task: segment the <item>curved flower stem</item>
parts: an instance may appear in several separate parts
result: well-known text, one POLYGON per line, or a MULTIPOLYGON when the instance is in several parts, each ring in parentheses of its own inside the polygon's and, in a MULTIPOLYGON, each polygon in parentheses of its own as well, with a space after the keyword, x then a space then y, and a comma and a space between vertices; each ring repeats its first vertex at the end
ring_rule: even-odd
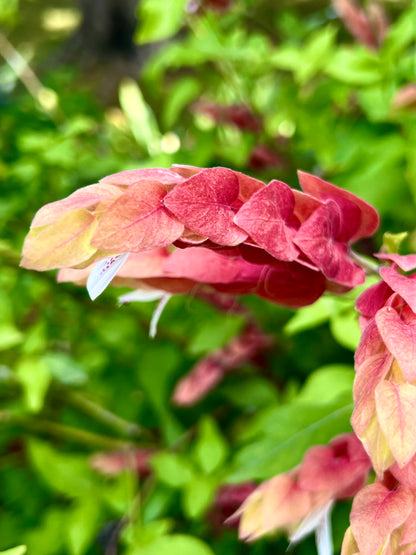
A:
POLYGON ((367 259, 355 252, 351 249, 351 258, 360 266, 364 269, 367 275, 378 275, 379 271, 380 265, 375 263, 373 264, 367 259))

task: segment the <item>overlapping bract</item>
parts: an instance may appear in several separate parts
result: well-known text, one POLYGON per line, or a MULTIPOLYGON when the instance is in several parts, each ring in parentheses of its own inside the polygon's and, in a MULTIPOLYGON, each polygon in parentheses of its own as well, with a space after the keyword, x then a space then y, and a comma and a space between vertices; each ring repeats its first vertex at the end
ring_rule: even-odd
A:
POLYGON ((396 461, 401 468, 408 464, 416 452, 416 423, 415 419, 416 401, 416 274, 407 275, 400 273, 399 269, 416 269, 414 256, 380 255, 394 264, 380 269, 383 281, 365 291, 357 301, 357 309, 361 312, 362 338, 355 357, 356 375, 354 386, 354 396, 355 408, 352 419, 354 430, 361 439, 372 460, 374 468, 380 476, 396 461))
POLYGON ((373 467, 377 474, 376 483, 369 485, 357 494, 352 507, 351 526, 344 539, 342 555, 383 553, 387 554, 410 555, 416 551, 416 319, 416 275, 403 273, 416 269, 415 255, 382 254, 377 256, 391 264, 380 269, 382 281, 366 290, 357 300, 357 308, 361 313, 362 338, 355 357, 356 375, 354 386, 354 399, 355 407, 352 419, 352 425, 371 459, 373 467))
POLYGON ((373 555, 377 554, 390 555, 413 555, 416 550, 416 501, 414 493, 410 488, 402 485, 387 471, 384 481, 378 480, 374 483, 365 487, 357 493, 354 499, 350 517, 351 525, 345 533, 341 555, 373 555))
MULTIPOLYGON (((373 208, 357 197, 309 174, 300 173, 300 180, 304 193, 292 189, 285 183, 273 180, 268 186, 256 179, 226 168, 201 169, 189 166, 177 166, 170 169, 159 168, 132 170, 108 176, 99 183, 82 188, 65 199, 44 206, 37 214, 24 244, 22 266, 38 270, 63 268, 60 279, 82 282, 91 269, 90 265, 111 256, 110 263, 104 263, 100 269, 100 275, 116 261, 115 254, 131 253, 127 263, 117 274, 126 285, 152 287, 175 293, 192 291, 196 286, 233 294, 253 293, 277 303, 293 307, 311 304, 327 289, 338 285, 349 288, 364 282, 364 272, 350 256, 350 244, 360 238, 370 236, 378 226, 378 214, 373 208)), ((105 286, 96 287, 97 295, 105 286)))

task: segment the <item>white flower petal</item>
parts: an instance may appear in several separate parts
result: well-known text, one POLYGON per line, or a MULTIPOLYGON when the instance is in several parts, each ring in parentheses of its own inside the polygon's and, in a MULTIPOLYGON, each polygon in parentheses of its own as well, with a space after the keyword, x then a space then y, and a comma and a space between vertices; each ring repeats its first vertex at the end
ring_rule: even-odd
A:
POLYGON ((301 540, 315 530, 317 534, 317 544, 319 555, 332 555, 332 542, 330 538, 328 539, 328 535, 324 536, 331 533, 330 526, 330 512, 333 504, 332 500, 323 506, 308 514, 302 521, 294 533, 290 537, 291 543, 295 543, 301 540))
POLYGON ((93 300, 97 298, 106 288, 126 261, 130 253, 127 252, 122 254, 109 257, 98 262, 91 272, 88 278, 86 287, 91 299, 93 300))
POLYGON ((160 300, 166 293, 165 291, 154 289, 144 290, 146 289, 138 289, 125 294, 118 297, 118 300, 121 304, 133 302, 150 302, 156 300, 160 300))
POLYGON ((157 330, 157 325, 160 317, 166 305, 172 296, 173 295, 169 293, 165 293, 158 304, 152 316, 151 323, 150 321, 149 335, 152 339, 156 336, 157 330))
POLYGON ((315 532, 316 542, 318 553, 320 555, 333 555, 333 544, 332 539, 331 520, 330 513, 332 504, 330 504, 320 523, 318 525, 315 532))

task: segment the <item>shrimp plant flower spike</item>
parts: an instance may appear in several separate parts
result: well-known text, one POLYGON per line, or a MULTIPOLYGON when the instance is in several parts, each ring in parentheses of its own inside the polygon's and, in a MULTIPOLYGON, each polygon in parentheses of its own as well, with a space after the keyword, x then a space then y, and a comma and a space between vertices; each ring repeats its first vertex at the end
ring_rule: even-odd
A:
MULTIPOLYGON (((39 271, 58 269, 58 280, 86 286, 93 300, 109 285, 130 287, 133 291, 123 296, 128 301, 160 300, 151 323, 151 334, 155 336, 157 320, 171 295, 255 295, 270 302, 296 309, 315 303, 324 293, 342 295, 365 282, 370 264, 352 250, 355 242, 373 236, 379 225, 378 212, 362 199, 314 175, 299 171, 300 191, 275 178, 267 184, 245 174, 222 167, 206 169, 179 165, 173 167, 123 171, 103 178, 99 183, 83 187, 64 199, 42 206, 35 216, 23 247, 22 267, 39 271)), ((371 269, 379 278, 359 296, 356 306, 362 336, 355 354, 354 407, 351 417, 351 431, 333 438, 328 444, 309 447, 298 466, 257 485, 229 520, 238 522, 240 539, 251 542, 280 530, 294 543, 314 531, 320 555, 332 554, 331 509, 338 499, 352 499, 350 522, 342 546, 342 555, 412 554, 416 552, 416 271, 416 255, 401 255, 394 251, 377 254, 371 269)))

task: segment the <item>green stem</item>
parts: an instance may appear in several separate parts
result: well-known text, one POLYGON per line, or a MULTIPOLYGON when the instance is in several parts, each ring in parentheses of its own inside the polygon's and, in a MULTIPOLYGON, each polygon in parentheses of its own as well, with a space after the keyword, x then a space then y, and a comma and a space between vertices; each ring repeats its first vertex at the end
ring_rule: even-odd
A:
POLYGON ((57 390, 58 394, 66 401, 86 414, 92 417, 96 420, 106 425, 125 436, 129 437, 150 436, 148 431, 137 424, 126 420, 103 407, 94 401, 86 397, 82 393, 66 389, 57 390))
POLYGON ((4 410, 0 412, 0 423, 11 424, 21 427, 29 432, 43 434, 83 444, 95 448, 106 450, 114 450, 130 448, 135 446, 130 442, 111 437, 105 436, 47 420, 32 416, 31 417, 18 415, 4 410))
POLYGON ((357 253, 352 250, 351 251, 351 256, 354 261, 360 266, 364 269, 367 275, 379 275, 379 268, 380 268, 379 264, 373 263, 372 263, 357 253))

